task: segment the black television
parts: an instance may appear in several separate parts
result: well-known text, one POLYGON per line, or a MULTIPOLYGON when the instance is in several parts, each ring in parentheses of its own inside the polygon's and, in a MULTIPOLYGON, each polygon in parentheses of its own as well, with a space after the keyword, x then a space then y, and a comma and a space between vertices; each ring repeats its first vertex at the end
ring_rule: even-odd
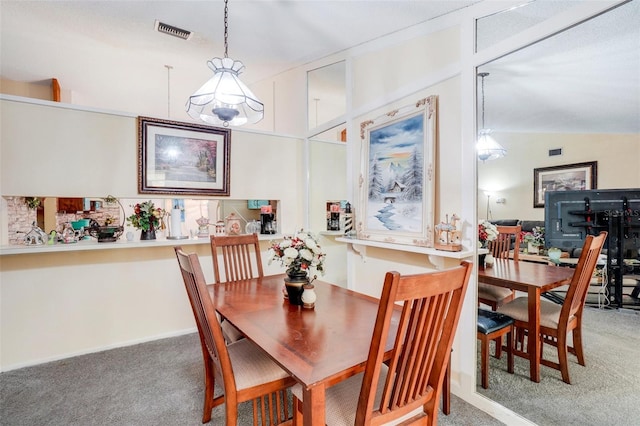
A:
POLYGON ((640 189, 611 189, 597 190, 554 191, 545 192, 545 247, 556 247, 566 251, 582 247, 586 235, 596 235, 601 231, 608 231, 610 243, 614 242, 621 250, 624 258, 637 258, 640 245, 640 189))

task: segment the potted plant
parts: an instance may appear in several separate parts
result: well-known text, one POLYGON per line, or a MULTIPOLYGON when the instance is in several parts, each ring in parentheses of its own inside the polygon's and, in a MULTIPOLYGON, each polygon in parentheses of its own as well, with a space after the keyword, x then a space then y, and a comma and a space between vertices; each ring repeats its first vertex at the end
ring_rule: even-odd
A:
POLYGON ((134 212, 131 216, 127 217, 127 222, 136 228, 142 230, 140 240, 153 240, 156 238, 155 231, 160 229, 161 221, 165 214, 164 210, 161 208, 156 208, 151 200, 133 205, 134 212))
POLYGON ((531 232, 522 232, 522 241, 527 242, 527 252, 530 254, 540 254, 544 250, 545 242, 545 231, 544 227, 537 226, 533 227, 531 232))

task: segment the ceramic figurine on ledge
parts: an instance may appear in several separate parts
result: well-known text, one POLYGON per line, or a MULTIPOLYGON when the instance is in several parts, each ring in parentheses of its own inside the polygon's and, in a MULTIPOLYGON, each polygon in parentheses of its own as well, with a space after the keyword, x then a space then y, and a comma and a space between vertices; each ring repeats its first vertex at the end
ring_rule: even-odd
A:
POLYGON ((198 225, 198 230, 197 237, 200 238, 209 238, 209 219, 204 217, 200 217, 200 218, 196 220, 196 221, 198 225))
POLYGON ((457 229, 457 223, 459 222, 460 218, 454 213, 451 218, 451 222, 449 222, 449 216, 446 214, 446 221, 435 226, 436 240, 434 246, 437 250, 450 251, 462 251, 461 238, 461 230, 457 229))

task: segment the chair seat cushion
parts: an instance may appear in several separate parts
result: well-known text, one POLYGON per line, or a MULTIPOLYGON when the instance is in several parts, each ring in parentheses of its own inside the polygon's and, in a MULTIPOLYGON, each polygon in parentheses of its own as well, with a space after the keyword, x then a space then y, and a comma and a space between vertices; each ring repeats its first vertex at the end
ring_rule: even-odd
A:
POLYGON ((483 283, 478 283, 478 298, 487 300, 500 301, 512 294, 512 290, 510 289, 483 283))
MULTIPOLYGON (((557 329, 558 325, 562 306, 544 299, 540 299, 540 325, 545 327, 557 329)), ((519 297, 511 301, 498 308, 497 312, 502 313, 511 317, 516 320, 524 322, 528 322, 528 297, 519 297)))
MULTIPOLYGON (((326 399, 325 424, 335 426, 353 426, 355 422, 356 411, 364 373, 360 373, 326 389, 326 399)), ((385 382, 388 370, 387 366, 383 364, 381 370, 374 406, 375 410, 379 405, 381 400, 383 387, 385 382)), ((292 387, 292 393, 300 400, 302 400, 302 386, 298 384, 292 387)))
POLYGON ((231 362, 237 390, 244 389, 288 377, 290 376, 279 366, 260 348, 248 339, 242 339, 227 346, 227 348, 231 362))
POLYGON ((482 309, 478 309, 477 320, 477 331, 484 334, 489 334, 508 326, 512 325, 514 323, 514 319, 506 315, 496 312, 482 309))

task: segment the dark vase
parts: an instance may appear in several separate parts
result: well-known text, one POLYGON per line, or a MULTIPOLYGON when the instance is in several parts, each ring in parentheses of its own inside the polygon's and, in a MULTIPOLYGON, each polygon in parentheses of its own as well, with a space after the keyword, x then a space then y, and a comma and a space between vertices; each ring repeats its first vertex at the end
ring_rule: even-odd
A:
POLYGON ((478 268, 480 269, 484 269, 485 267, 485 262, 486 254, 482 254, 478 255, 478 268))
POLYGON ((151 229, 147 231, 143 230, 141 232, 140 240, 155 240, 156 238, 155 229, 151 229))
POLYGON ((289 302, 290 304, 295 305, 302 305, 302 294, 304 290, 304 285, 308 284, 309 280, 306 272, 300 271, 296 271, 294 272, 287 272, 287 276, 284 280, 289 302))

